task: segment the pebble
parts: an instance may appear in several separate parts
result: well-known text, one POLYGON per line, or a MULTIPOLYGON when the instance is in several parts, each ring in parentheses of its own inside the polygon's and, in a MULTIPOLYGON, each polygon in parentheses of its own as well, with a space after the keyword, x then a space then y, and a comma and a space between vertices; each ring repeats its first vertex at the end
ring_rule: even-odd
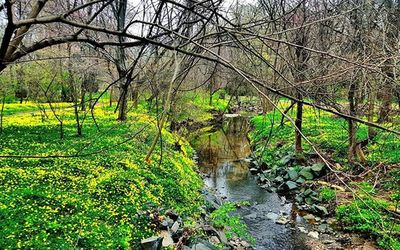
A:
POLYGON ((324 240, 323 243, 326 244, 331 244, 335 243, 335 240, 324 240))
POLYGON ((162 246, 164 247, 168 247, 173 245, 174 243, 174 242, 169 232, 164 230, 162 231, 161 231, 159 236, 163 238, 162 242, 162 246))
POLYGON ((174 222, 174 223, 171 228, 171 232, 174 233, 176 233, 178 231, 179 227, 180 226, 178 222, 174 222))
POLYGON ((299 231, 306 234, 308 233, 308 230, 304 227, 298 227, 299 231))
POLYGON ((277 224, 281 224, 284 225, 288 223, 290 221, 288 217, 284 216, 280 216, 278 220, 276 222, 277 224))
POLYGON ((315 220, 315 216, 311 214, 306 214, 308 215, 303 216, 304 219, 309 220, 315 220))
POLYGON ((216 236, 211 236, 210 238, 210 242, 214 244, 218 244, 221 243, 218 237, 216 236))
POLYGON ((275 213, 270 212, 265 216, 269 219, 275 221, 279 218, 279 215, 275 213))
POLYGON ((315 239, 319 239, 319 233, 315 231, 312 231, 308 233, 308 236, 311 237, 315 239))
POLYGON ((335 224, 336 223, 336 219, 334 218, 329 218, 325 221, 329 224, 335 224))

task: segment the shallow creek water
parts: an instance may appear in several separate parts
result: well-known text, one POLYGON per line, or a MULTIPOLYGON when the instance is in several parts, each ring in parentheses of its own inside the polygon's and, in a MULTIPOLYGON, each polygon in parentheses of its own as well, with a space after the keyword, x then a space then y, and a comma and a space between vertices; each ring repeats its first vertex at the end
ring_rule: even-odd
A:
POLYGON ((218 195, 229 201, 249 201, 251 205, 242 207, 238 209, 238 213, 247 225, 250 232, 256 240, 255 249, 304 249, 301 237, 292 230, 289 225, 280 225, 267 218, 267 213, 283 214, 291 214, 292 204, 287 202, 276 193, 270 193, 260 187, 255 178, 249 171, 251 149, 247 134, 249 130, 249 123, 247 118, 240 116, 234 116, 225 119, 224 126, 215 131, 209 132, 199 135, 195 138, 193 143, 198 155, 198 161, 201 171, 204 175, 205 184, 209 187, 215 190, 218 195))

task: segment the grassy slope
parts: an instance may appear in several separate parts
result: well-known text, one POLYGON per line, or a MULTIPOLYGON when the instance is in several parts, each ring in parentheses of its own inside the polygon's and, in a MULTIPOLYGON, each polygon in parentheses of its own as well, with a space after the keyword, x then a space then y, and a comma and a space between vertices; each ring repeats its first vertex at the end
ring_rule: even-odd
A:
MULTIPOLYGON (((303 123, 303 132, 317 148, 321 148, 326 152, 330 152, 335 161, 343 164, 347 164, 347 122, 343 119, 336 117, 329 113, 312 109, 307 107, 304 112, 303 123)), ((270 139, 265 146, 270 147, 274 147, 279 142, 290 147, 294 144, 294 129, 291 123, 285 118, 285 126, 280 126, 281 116, 277 110, 264 116, 257 116, 253 118, 253 122, 255 129, 251 136, 254 141, 258 143, 260 149, 270 133, 270 129, 272 126, 272 131, 270 139)), ((379 133, 373 142, 367 146, 365 153, 370 164, 372 165, 378 162, 382 162, 388 164, 400 162, 400 154, 396 153, 400 151, 400 140, 397 136, 387 133, 379 133)), ((360 125, 357 132, 357 138, 360 140, 367 138, 367 127, 364 125, 360 125)), ((306 152, 310 151, 310 147, 305 141, 303 145, 306 152)), ((293 109, 288 115, 294 119, 295 115, 293 109)), ((264 157, 270 157, 267 149, 264 153, 264 157)), ((270 160, 267 158, 264 160, 270 160)))
POLYGON ((149 213, 157 207, 164 209, 172 208, 184 216, 192 216, 201 202, 199 192, 202 182, 194 170, 195 166, 190 158, 191 148, 184 140, 180 139, 182 151, 176 151, 174 145, 179 138, 175 135, 163 130, 163 144, 162 159, 160 159, 160 147, 158 146, 150 164, 143 161, 156 130, 154 118, 145 114, 145 109, 138 109, 137 113, 131 112, 129 122, 119 123, 115 121, 116 115, 106 108, 97 108, 95 115, 101 131, 97 131, 91 118, 86 118, 83 130, 84 136, 80 138, 75 136, 74 118, 71 110, 58 110, 64 120, 66 139, 59 139, 57 121, 52 117, 43 121, 39 113, 25 113, 31 110, 30 106, 12 104, 13 109, 4 118, 4 130, 0 142, 0 154, 51 155, 68 155, 92 153, 104 149, 104 151, 85 157, 30 159, 0 159, 0 241, 0 248, 4 249, 13 247, 34 248, 56 248, 65 249, 74 247, 81 248, 125 248, 137 244, 139 240, 153 234, 150 221, 149 213), (136 136, 133 136, 144 127, 143 131, 136 136))
MULTIPOLYGON (((354 198, 355 202, 351 202, 353 194, 346 195, 350 200, 336 209, 336 214, 346 229, 354 231, 363 232, 376 236, 381 246, 388 249, 400 249, 400 242, 395 238, 400 232, 400 224, 394 220, 387 211, 388 209, 398 207, 399 201, 400 169, 396 166, 400 161, 400 139, 394 135, 380 132, 364 150, 369 166, 375 166, 381 163, 395 166, 379 177, 383 185, 379 188, 373 188, 368 194, 363 187, 372 185, 367 182, 374 184, 376 175, 364 177, 364 182, 350 184, 354 190, 358 190, 354 198)), ((330 154, 334 161, 340 163, 344 170, 348 170, 352 168, 347 161, 347 123, 342 119, 333 116, 326 112, 318 112, 311 108, 306 108, 304 113, 303 132, 319 149, 330 154)), ((263 116, 255 116, 252 121, 255 128, 251 135, 251 139, 256 143, 256 153, 271 166, 279 164, 281 158, 293 151, 294 137, 294 129, 290 122, 286 120, 285 125, 279 127, 281 115, 276 111, 263 116), (283 146, 277 148, 278 144, 283 146)), ((366 138, 368 127, 361 125, 356 133, 359 140, 366 138)), ((305 152, 309 152, 311 148, 308 144, 304 143, 305 152)), ((290 112, 290 117, 294 118, 296 113, 290 112)))

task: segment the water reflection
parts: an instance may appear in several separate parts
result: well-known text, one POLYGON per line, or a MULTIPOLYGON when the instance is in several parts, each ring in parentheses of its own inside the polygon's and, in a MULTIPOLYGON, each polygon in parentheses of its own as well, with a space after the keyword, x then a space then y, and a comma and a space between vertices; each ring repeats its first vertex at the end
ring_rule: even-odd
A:
POLYGON ((225 123, 224 127, 216 131, 203 134, 195 138, 192 143, 198 154, 199 165, 200 169, 205 175, 205 184, 209 187, 214 189, 223 197, 230 201, 249 201, 253 205, 249 207, 243 207, 237 212, 241 215, 248 226, 250 232, 256 239, 257 243, 254 249, 302 249, 294 240, 293 234, 289 228, 281 225, 277 225, 266 217, 269 212, 290 214, 292 205, 287 203, 283 204, 279 196, 275 193, 269 193, 259 187, 255 178, 249 173, 249 162, 248 158, 251 154, 251 150, 250 143, 247 137, 249 126, 248 119, 244 117, 230 117, 225 123))

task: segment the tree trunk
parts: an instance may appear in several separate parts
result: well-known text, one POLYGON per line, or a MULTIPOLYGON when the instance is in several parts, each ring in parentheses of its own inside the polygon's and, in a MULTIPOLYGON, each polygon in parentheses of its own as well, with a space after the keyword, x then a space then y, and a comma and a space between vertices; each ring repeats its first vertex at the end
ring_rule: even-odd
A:
MULTIPOLYGON (((352 119, 348 119, 348 139, 349 143, 348 150, 348 158, 349 162, 353 162, 356 154, 356 125, 354 121, 352 119)), ((356 114, 355 96, 356 88, 357 87, 355 82, 350 83, 350 88, 348 94, 349 107, 350 115, 354 117, 356 114)))
POLYGON ((383 94, 382 100, 382 104, 380 108, 378 121, 376 122, 381 123, 389 121, 389 114, 391 110, 391 98, 392 100, 391 90, 388 88, 387 87, 383 94))
POLYGON ((74 110, 76 121, 77 134, 78 136, 82 136, 82 126, 80 124, 79 114, 78 107, 78 103, 79 102, 75 101, 74 106, 74 110))
MULTIPOLYGON (((302 137, 301 133, 302 129, 303 108, 303 104, 302 102, 298 102, 297 105, 296 117, 295 124, 296 127, 295 132, 295 149, 296 155, 300 155, 303 153, 302 142, 302 137)), ((302 96, 299 92, 298 96, 299 100, 302 100, 302 96)))
POLYGON ((174 57, 175 63, 175 68, 174 73, 169 86, 166 98, 164 105, 164 109, 162 114, 160 120, 157 133, 155 138, 154 139, 146 156, 145 159, 146 162, 150 162, 150 158, 152 154, 161 135, 164 124, 166 122, 167 114, 169 113, 171 106, 171 100, 173 89, 173 84, 174 84, 176 79, 177 79, 180 68, 180 62, 178 62, 178 58, 176 52, 175 53, 174 57))
POLYGON ((60 138, 63 139, 64 139, 64 135, 63 122, 61 121, 59 121, 60 133, 60 138))
POLYGON ((120 93, 119 106, 119 112, 117 120, 121 121, 125 121, 127 118, 127 109, 128 103, 127 99, 128 93, 128 86, 127 84, 123 84, 121 87, 120 93))
MULTIPOLYGON (((367 116, 368 122, 373 122, 374 113, 375 107, 375 100, 374 91, 371 87, 368 97, 368 118, 367 116)), ((368 127, 368 137, 370 137, 374 134, 376 133, 373 127, 369 126, 368 127)))
POLYGON ((5 96, 3 96, 2 100, 2 104, 0 112, 0 134, 2 134, 3 130, 3 117, 5 102, 5 96))
POLYGON ((113 95, 113 87, 111 87, 110 90, 109 107, 112 107, 113 99, 112 101, 113 95))

